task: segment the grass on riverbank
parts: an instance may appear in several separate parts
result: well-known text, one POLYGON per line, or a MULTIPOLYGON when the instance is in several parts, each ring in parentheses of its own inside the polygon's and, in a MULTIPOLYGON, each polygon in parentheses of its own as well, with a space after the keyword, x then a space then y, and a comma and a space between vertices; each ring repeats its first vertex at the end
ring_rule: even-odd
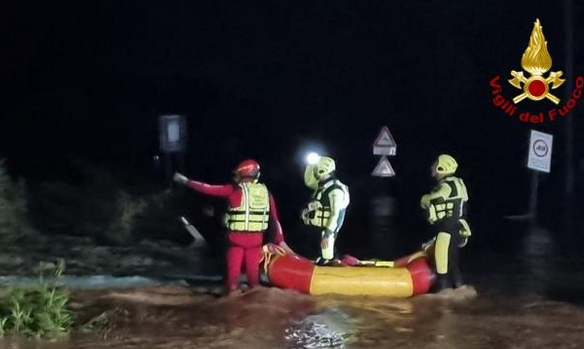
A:
POLYGON ((58 265, 53 267, 48 276, 44 275, 48 270, 41 271, 38 284, 30 288, 12 287, 6 290, 0 297, 0 336, 11 335, 19 335, 31 337, 56 337, 68 334, 74 326, 74 316, 68 308, 69 297, 65 290, 59 285, 59 279, 65 268, 65 261, 60 261, 58 265))

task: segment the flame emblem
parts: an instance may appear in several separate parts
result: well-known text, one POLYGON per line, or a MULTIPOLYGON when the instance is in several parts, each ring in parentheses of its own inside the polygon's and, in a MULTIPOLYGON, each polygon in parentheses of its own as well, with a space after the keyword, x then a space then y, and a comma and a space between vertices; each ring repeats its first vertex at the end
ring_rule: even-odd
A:
POLYGON ((556 104, 559 104, 560 99, 549 92, 551 83, 551 89, 556 89, 566 81, 560 77, 563 75, 563 71, 551 72, 546 79, 543 75, 552 68, 552 58, 547 49, 547 45, 539 19, 536 19, 529 41, 528 47, 523 54, 521 61, 521 67, 531 75, 529 78, 525 77, 523 71, 511 71, 512 79, 508 80, 511 85, 518 89, 522 89, 524 92, 512 99, 516 104, 527 98, 536 101, 546 98, 556 104))

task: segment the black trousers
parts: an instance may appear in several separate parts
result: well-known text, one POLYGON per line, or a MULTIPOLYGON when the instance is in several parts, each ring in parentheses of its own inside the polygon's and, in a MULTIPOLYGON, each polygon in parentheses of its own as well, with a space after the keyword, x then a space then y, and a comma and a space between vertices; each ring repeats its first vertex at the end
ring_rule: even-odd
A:
POLYGON ((457 288, 463 285, 463 279, 460 269, 459 246, 461 242, 460 229, 460 224, 458 219, 447 219, 436 223, 433 226, 436 237, 435 252, 435 264, 438 278, 437 283, 438 288, 448 288, 452 287, 457 288))
MULTIPOLYGON (((322 239, 322 233, 323 229, 318 227, 310 226, 305 226, 303 230, 302 237, 303 243, 301 247, 296 249, 299 254, 309 259, 314 260, 322 255, 321 243, 322 239)), ((339 258, 338 243, 335 243, 334 254, 334 258, 339 258)))

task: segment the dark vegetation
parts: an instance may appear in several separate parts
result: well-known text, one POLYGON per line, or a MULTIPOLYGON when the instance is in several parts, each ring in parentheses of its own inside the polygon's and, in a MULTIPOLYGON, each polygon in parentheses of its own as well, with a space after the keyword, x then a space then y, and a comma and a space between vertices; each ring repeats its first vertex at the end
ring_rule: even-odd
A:
POLYGON ((65 263, 61 261, 48 275, 44 275, 47 270, 40 270, 40 275, 38 283, 30 288, 15 287, 9 288, 0 299, 0 336, 9 335, 40 336, 56 337, 64 335, 70 332, 74 324, 74 316, 68 308, 69 297, 65 289, 59 285, 58 281, 65 268, 65 263))

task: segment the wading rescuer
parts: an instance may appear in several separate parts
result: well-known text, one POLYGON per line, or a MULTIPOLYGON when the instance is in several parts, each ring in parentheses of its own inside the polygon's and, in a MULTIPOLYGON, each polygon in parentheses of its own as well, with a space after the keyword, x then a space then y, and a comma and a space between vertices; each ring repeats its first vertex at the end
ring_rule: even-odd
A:
POLYGON ((247 276, 249 286, 253 288, 259 284, 259 263, 263 256, 262 252, 264 233, 268 228, 268 223, 272 224, 274 231, 274 243, 280 246, 288 253, 292 253, 284 240, 282 229, 278 217, 275 201, 265 185, 259 182, 260 166, 255 160, 245 160, 239 164, 235 170, 234 184, 216 185, 211 185, 191 180, 179 173, 175 173, 174 177, 175 181, 201 193, 213 196, 224 197, 228 198, 228 211, 225 217, 225 223, 228 230, 227 241, 228 239, 226 287, 228 294, 239 289, 238 280, 243 265, 247 276))
POLYGON ((441 154, 431 167, 432 175, 438 182, 437 186, 428 194, 424 195, 421 199, 421 205, 426 211, 435 236, 434 241, 435 248, 434 255, 437 274, 436 291, 451 288, 457 288, 463 286, 462 275, 459 266, 459 248, 464 247, 471 234, 470 229, 465 219, 468 196, 466 187, 462 179, 454 175, 458 167, 456 160, 451 155, 441 154))
MULTIPOLYGON (((308 164, 305 169, 304 178, 305 184, 314 191, 312 199, 302 213, 302 218, 305 225, 313 227, 320 238, 320 255, 315 262, 319 265, 327 265, 331 263, 335 257, 335 241, 344 221, 346 210, 350 202, 349 188, 336 178, 335 173, 336 168, 335 161, 329 157, 320 157, 315 164, 308 164)), ((318 253, 312 253, 311 258, 315 257, 318 253)))

